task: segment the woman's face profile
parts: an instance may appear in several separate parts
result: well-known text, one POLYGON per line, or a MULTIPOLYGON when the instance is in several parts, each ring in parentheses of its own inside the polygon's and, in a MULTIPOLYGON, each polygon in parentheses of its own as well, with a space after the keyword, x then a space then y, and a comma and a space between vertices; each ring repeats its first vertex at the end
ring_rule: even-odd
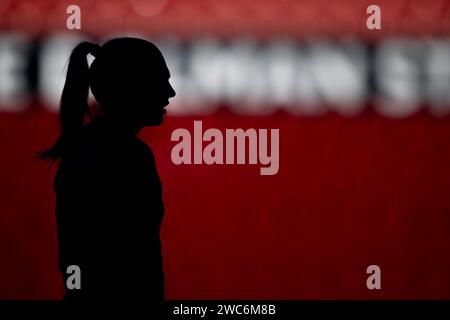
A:
POLYGON ((93 92, 106 114, 113 114, 120 119, 135 126, 155 126, 161 124, 170 99, 176 95, 169 81, 170 73, 161 52, 152 44, 143 40, 129 39, 117 39, 105 44, 97 65, 95 72, 100 75, 97 83, 99 91, 94 84, 93 92))
POLYGON ((148 63, 148 61, 143 61, 142 68, 136 68, 136 73, 130 76, 128 80, 125 84, 122 109, 124 106, 132 118, 131 120, 141 126, 154 126, 159 125, 164 121, 164 116, 167 112, 166 108, 169 104, 169 99, 175 96, 175 91, 172 87, 169 81, 170 77, 170 73, 163 59, 161 63, 155 64, 148 63))

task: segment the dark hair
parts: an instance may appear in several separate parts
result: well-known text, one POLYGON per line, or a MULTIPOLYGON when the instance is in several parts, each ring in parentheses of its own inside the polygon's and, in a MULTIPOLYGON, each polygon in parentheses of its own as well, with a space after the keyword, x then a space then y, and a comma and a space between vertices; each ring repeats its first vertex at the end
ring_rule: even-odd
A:
POLYGON ((90 42, 82 42, 74 48, 70 56, 67 71, 67 75, 60 102, 60 120, 61 130, 60 135, 55 144, 49 149, 36 153, 39 159, 54 161, 58 159, 65 151, 66 147, 74 142, 82 129, 86 114, 90 115, 88 104, 89 80, 89 68, 87 58, 88 53, 95 55, 99 52, 100 46, 90 42))

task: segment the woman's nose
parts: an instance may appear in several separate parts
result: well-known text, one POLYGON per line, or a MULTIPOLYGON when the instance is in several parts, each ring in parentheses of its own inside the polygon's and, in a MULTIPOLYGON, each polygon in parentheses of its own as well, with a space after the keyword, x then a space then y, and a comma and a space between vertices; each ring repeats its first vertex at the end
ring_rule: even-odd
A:
POLYGON ((172 86, 169 84, 169 96, 170 98, 175 97, 176 93, 172 86))

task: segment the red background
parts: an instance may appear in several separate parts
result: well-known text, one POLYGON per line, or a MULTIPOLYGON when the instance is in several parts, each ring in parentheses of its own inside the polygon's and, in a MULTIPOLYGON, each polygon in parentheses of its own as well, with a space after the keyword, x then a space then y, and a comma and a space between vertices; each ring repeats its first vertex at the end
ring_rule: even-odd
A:
MULTIPOLYGON (((313 298, 337 299, 358 298, 369 299, 450 298, 450 117, 433 117, 425 110, 407 118, 395 120, 380 116, 369 105, 361 115, 348 118, 331 113, 318 117, 296 117, 280 111, 270 116, 238 116, 223 108, 211 115, 198 117, 168 117, 162 127, 143 129, 142 136, 154 150, 163 185, 166 210, 162 231, 167 298, 193 299, 234 298, 308 299, 313 298), (259 166, 238 165, 173 165, 170 158, 171 147, 170 134, 174 129, 182 127, 192 130, 193 120, 203 120, 203 128, 280 128, 280 170, 276 176, 259 176, 259 166), (366 267, 374 263, 381 267, 382 290, 369 291, 366 287, 366 267)), ((47 164, 33 160, 33 152, 51 143, 58 133, 57 116, 34 104, 26 112, 0 114, 0 299, 56 299, 62 296, 62 282, 57 270, 57 250, 52 183, 54 168, 47 170, 47 164)), ((442 9, 434 20, 439 32, 446 32, 448 26, 442 9)), ((395 4, 407 2, 393 1, 392 10, 385 15, 395 22, 395 12, 417 12, 407 6, 395 11, 395 4)), ((356 1, 345 1, 348 12, 356 1)), ((2 29, 13 29, 2 18, 2 29)), ((426 14, 419 21, 428 27, 426 14)), ((440 1, 445 9, 449 3, 440 1)), ((27 5, 33 2, 16 1, 27 5)), ((361 8, 366 2, 357 2, 361 8)))
MULTIPOLYGON (((168 298, 450 298, 450 197, 450 121, 448 117, 437 119, 424 112, 403 120, 389 120, 369 111, 356 118, 346 118, 333 114, 318 118, 293 117, 281 112, 269 117, 238 117, 225 110, 202 118, 204 128, 215 127, 220 129, 241 127, 280 128, 280 172, 274 176, 260 176, 257 166, 245 165, 240 166, 172 165, 170 158, 171 147, 170 134, 175 128, 184 127, 192 130, 194 118, 168 117, 162 127, 145 129, 141 135, 153 147, 164 188, 166 212, 162 233, 168 298), (382 270, 382 291, 367 291, 365 269, 370 264, 378 264, 382 270)), ((62 287, 56 264, 57 254, 52 183, 52 170, 47 170, 46 165, 32 160, 32 152, 51 141, 57 133, 57 116, 40 110, 18 115, 1 115, 0 137, 4 152, 1 159, 0 269, 0 298, 59 298, 62 287)))

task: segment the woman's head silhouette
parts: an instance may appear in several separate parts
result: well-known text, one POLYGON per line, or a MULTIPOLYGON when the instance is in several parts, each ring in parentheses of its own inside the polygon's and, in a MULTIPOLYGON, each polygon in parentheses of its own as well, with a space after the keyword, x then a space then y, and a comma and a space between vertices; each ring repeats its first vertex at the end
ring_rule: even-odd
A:
POLYGON ((104 113, 113 116, 119 116, 130 121, 137 121, 139 125, 157 125, 162 122, 163 108, 168 105, 168 99, 176 95, 168 81, 170 76, 167 66, 161 53, 155 45, 142 39, 130 38, 119 38, 108 41, 103 47, 96 47, 93 53, 97 56, 90 67, 90 82, 92 93, 101 106, 104 113), (128 110, 123 110, 126 105, 128 110))
POLYGON ((100 107, 99 117, 107 118, 118 126, 137 131, 144 126, 153 126, 161 124, 170 98, 175 96, 175 92, 168 81, 170 74, 162 54, 154 44, 145 40, 136 38, 115 38, 107 42, 102 46, 89 42, 82 42, 73 49, 69 61, 66 79, 60 103, 61 134, 55 145, 50 149, 39 154, 41 158, 55 160, 61 157, 79 137, 86 115, 90 115, 88 104, 88 93, 90 88, 100 107), (95 58, 90 67, 88 65, 87 56, 90 52, 95 58))

